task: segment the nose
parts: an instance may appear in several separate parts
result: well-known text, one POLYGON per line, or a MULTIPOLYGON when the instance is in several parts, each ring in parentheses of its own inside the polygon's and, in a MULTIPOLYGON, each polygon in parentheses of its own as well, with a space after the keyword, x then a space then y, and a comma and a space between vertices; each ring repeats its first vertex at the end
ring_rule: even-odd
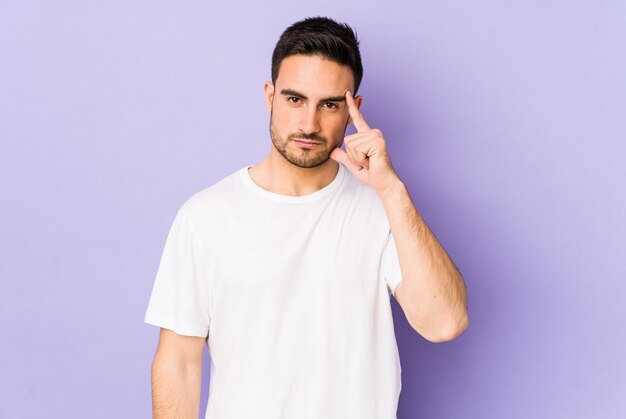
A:
POLYGON ((302 133, 307 134, 312 134, 318 132, 320 128, 319 123, 319 117, 317 108, 314 106, 310 107, 303 107, 303 113, 300 120, 298 128, 302 133))

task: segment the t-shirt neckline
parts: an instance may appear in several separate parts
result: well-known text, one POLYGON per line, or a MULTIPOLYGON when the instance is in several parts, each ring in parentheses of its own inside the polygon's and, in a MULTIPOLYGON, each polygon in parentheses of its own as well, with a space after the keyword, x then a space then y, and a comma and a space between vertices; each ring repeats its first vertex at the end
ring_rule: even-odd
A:
POLYGON ((312 193, 300 196, 293 196, 280 194, 266 190, 255 183, 251 177, 248 169, 254 165, 246 165, 238 171, 246 187, 255 193, 263 197, 274 201, 293 204, 306 203, 312 202, 320 199, 328 195, 337 189, 342 183, 345 177, 345 167, 339 163, 338 171, 334 179, 326 186, 312 193))

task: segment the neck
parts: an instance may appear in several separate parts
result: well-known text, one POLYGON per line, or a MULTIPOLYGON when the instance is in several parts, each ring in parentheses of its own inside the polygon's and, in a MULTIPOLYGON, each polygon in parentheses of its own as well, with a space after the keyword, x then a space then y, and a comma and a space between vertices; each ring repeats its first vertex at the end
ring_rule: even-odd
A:
POLYGON ((307 195, 321 189, 331 183, 335 178, 339 169, 339 163, 332 159, 330 159, 323 164, 313 168, 302 168, 294 165, 277 153, 271 153, 266 159, 249 169, 250 175, 254 182, 262 188, 274 193, 291 196, 300 196, 307 195))

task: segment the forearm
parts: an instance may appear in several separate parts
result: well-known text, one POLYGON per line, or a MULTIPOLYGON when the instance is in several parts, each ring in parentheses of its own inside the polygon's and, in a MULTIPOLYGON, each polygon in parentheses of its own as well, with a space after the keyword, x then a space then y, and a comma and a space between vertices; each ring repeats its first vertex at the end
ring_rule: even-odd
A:
POLYGON ((153 419, 198 419, 200 403, 201 372, 201 365, 190 365, 186 366, 169 361, 165 361, 159 358, 158 353, 154 359, 152 366, 152 389, 153 419))
POLYGON ((440 341, 450 339, 460 333, 468 325, 467 312, 467 298, 465 284, 460 273, 417 210, 404 184, 399 179, 393 186, 379 195, 384 206, 395 241, 402 274, 402 284, 403 308, 409 321, 416 331, 425 336, 429 336, 440 341))

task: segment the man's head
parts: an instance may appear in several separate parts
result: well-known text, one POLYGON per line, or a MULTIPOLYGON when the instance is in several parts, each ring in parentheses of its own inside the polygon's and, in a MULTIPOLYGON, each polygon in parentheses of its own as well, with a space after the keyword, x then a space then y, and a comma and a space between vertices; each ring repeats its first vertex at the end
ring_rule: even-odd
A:
POLYGON ((270 114, 270 133, 275 149, 287 160, 298 167, 307 168, 317 167, 329 160, 330 151, 341 145, 347 126, 350 122, 345 93, 349 90, 354 94, 356 105, 360 106, 362 98, 355 95, 361 81, 363 72, 357 38, 350 27, 328 18, 314 17, 294 23, 283 32, 274 50, 272 58, 272 82, 265 82, 266 105, 270 114), (318 145, 309 148, 295 140, 315 141, 318 145))
POLYGON ((359 48, 359 42, 355 32, 346 24, 339 23, 332 19, 324 17, 310 17, 293 24, 283 31, 273 51, 271 71, 272 83, 276 84, 282 60, 289 56, 297 54, 308 55, 318 55, 336 63, 349 67, 353 74, 354 84, 352 92, 355 97, 362 79, 363 70, 359 48))

